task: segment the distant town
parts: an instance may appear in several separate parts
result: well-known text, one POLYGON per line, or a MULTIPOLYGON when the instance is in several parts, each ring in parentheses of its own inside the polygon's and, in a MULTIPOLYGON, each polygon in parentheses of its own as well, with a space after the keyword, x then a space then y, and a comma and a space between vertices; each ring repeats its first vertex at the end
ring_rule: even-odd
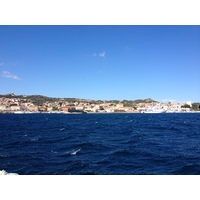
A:
POLYGON ((0 95, 0 113, 61 113, 67 114, 90 113, 163 113, 196 112, 200 112, 200 103, 192 103, 190 100, 182 104, 169 102, 167 103, 163 103, 153 100, 150 98, 142 100, 143 99, 135 100, 125 100, 121 101, 115 100, 106 101, 98 100, 80 99, 72 98, 54 98, 37 95, 26 96, 24 95, 16 95, 13 93, 9 93, 11 94, 0 95))

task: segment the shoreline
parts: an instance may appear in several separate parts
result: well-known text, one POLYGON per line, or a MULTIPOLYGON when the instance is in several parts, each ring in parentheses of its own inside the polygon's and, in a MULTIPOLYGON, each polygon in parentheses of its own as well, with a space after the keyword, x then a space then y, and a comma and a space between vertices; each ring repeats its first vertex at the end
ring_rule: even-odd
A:
POLYGON ((61 112, 63 111, 59 112, 60 111, 56 112, 26 112, 22 111, 20 112, 0 112, 0 114, 64 114, 68 115, 75 114, 178 114, 185 113, 183 114, 196 113, 200 113, 200 111, 196 111, 180 112, 174 112, 158 113, 149 113, 133 112, 83 112, 85 113, 79 112, 61 112))

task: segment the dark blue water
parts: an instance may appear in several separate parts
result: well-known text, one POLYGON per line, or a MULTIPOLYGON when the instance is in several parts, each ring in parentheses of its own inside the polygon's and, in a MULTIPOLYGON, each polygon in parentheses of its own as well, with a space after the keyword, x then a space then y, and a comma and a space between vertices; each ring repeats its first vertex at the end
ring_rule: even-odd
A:
POLYGON ((98 175, 109 174, 113 174, 117 175, 122 174, 128 175, 137 174, 200 174, 200 113, 181 114, 79 114, 75 115, 57 114, 0 114, 0 170, 25 175, 46 174, 50 175, 57 174, 65 175, 72 174, 94 174, 98 175))

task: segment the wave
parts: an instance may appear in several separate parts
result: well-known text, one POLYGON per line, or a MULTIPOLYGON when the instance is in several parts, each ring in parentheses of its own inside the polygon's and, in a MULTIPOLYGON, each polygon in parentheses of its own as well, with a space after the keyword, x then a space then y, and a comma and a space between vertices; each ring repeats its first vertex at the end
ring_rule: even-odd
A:
POLYGON ((84 115, 38 115, 20 115, 21 123, 17 123, 19 116, 13 115, 0 115, 1 138, 5 138, 1 141, 0 154, 0 174, 14 174, 9 172, 15 172, 21 175, 36 174, 100 174, 200 174, 200 164, 199 159, 200 147, 198 138, 200 137, 200 129, 199 125, 200 119, 200 115, 196 114, 187 114, 145 115, 136 114, 84 115), (48 121, 45 120, 48 116, 48 121))
POLYGON ((81 152, 81 148, 79 149, 78 149, 74 151, 71 152, 70 155, 76 155, 80 150, 81 152))
POLYGON ((67 154, 72 155, 76 155, 80 150, 81 152, 81 148, 79 149, 68 152, 67 153, 67 154))
POLYGON ((60 154, 60 156, 73 155, 75 155, 82 150, 81 149, 80 147, 79 149, 67 151, 63 153, 60 154))
POLYGON ((175 174, 184 175, 200 175, 200 165, 194 164, 187 164, 181 167, 177 170, 176 169, 175 174))
POLYGON ((0 175, 19 175, 16 173, 9 173, 4 170, 0 170, 0 175))

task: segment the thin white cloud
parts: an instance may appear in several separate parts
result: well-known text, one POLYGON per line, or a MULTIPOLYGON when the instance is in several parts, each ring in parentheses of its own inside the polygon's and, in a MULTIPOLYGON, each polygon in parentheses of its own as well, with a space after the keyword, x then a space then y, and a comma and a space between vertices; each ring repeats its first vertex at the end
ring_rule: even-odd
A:
POLYGON ((106 53, 104 50, 103 52, 101 52, 99 53, 99 57, 100 57, 104 58, 106 53))
POLYGON ((19 77, 15 75, 10 73, 11 72, 5 71, 4 71, 2 75, 2 77, 6 78, 10 78, 16 80, 20 80, 20 78, 19 77))
POLYGON ((106 52, 104 51, 99 53, 94 53, 92 54, 94 58, 95 57, 105 58, 106 54, 106 52))

